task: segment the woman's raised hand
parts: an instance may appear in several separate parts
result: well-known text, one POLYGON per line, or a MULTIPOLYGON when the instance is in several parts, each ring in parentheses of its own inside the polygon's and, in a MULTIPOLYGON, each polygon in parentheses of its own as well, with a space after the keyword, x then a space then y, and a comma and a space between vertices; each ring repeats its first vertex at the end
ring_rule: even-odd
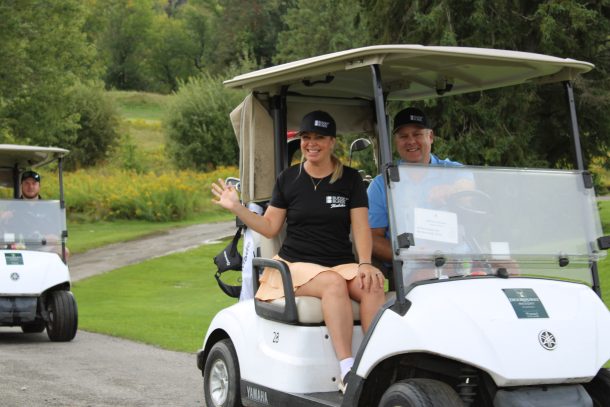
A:
POLYGON ((224 180, 218 178, 218 183, 212 183, 212 187, 211 190, 213 194, 217 199, 212 199, 212 202, 225 208, 231 211, 238 205, 240 205, 239 197, 236 188, 233 186, 225 184, 224 180))

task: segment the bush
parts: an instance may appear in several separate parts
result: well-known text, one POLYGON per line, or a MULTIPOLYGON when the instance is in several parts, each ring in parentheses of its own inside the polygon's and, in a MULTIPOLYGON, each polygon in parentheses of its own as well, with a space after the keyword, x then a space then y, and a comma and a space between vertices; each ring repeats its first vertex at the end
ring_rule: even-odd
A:
MULTIPOLYGON (((211 203, 212 196, 210 189, 211 183, 219 178, 225 178, 229 176, 237 176, 238 170, 234 167, 224 167, 210 173, 201 173, 190 170, 184 171, 169 171, 161 173, 140 173, 118 169, 103 168, 87 169, 64 173, 66 209, 69 219, 90 221, 99 220, 132 219, 152 221, 175 221, 188 219, 200 213, 219 210, 219 208, 211 203)), ((42 195, 48 199, 56 199, 58 195, 58 184, 52 180, 57 176, 43 171, 42 195)))
POLYGON ((69 145, 61 145, 71 151, 66 160, 67 168, 76 168, 93 166, 105 159, 112 150, 117 145, 119 136, 118 132, 119 118, 118 113, 112 101, 101 85, 90 86, 79 84, 71 89, 70 96, 73 112, 79 116, 75 140, 69 145))
POLYGON ((166 147, 168 153, 179 168, 184 169, 189 168, 206 171, 222 165, 235 165, 238 161, 238 145, 229 118, 229 114, 243 99, 243 93, 223 88, 221 79, 205 74, 186 83, 182 83, 179 90, 169 105, 167 116, 165 120, 167 140, 166 147))

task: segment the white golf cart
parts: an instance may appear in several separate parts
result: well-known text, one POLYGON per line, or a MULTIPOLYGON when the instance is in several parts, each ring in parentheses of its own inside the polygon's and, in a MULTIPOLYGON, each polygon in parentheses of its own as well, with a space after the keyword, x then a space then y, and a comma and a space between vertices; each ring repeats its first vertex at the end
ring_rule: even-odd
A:
POLYGON ((317 298, 293 296, 290 274, 284 263, 272 259, 280 242, 260 238, 260 257, 254 258, 254 290, 263 267, 274 267, 282 273, 286 297, 271 303, 254 300, 242 301, 219 312, 211 323, 197 357, 207 406, 523 406, 610 406, 610 372, 602 367, 610 358, 610 313, 600 298, 597 264, 610 243, 602 234, 592 181, 583 165, 571 81, 594 67, 590 63, 529 53, 488 49, 394 45, 367 47, 315 57, 241 75, 224 83, 229 87, 252 91, 231 116, 240 144, 241 193, 244 203, 268 201, 276 175, 288 165, 285 131, 297 128, 302 115, 313 110, 327 110, 336 120, 339 133, 367 134, 375 146, 385 184, 394 257, 388 277, 393 289, 366 335, 361 333, 356 303, 353 348, 356 361, 344 395, 337 391, 338 365, 317 298), (414 101, 527 83, 563 83, 568 97, 574 144, 578 157, 575 170, 519 169, 468 166, 447 168, 392 163, 386 102, 392 100, 414 101), (466 179, 471 186, 448 195, 442 204, 429 198, 432 190, 448 192, 458 179, 466 179))
MULTIPOLYGON (((66 262, 66 239, 67 235, 62 178, 62 159, 69 152, 65 149, 50 147, 41 147, 0 144, 0 186, 11 189, 12 198, 0 200, 0 246, 3 258, 0 262, 0 326, 20 326, 24 333, 39 333, 46 329, 50 341, 71 341, 77 332, 77 307, 76 302, 70 290, 71 285, 69 272, 66 262), (50 163, 57 161, 59 178, 59 200, 20 200, 21 176, 24 171, 50 163)), ((41 180, 43 184, 50 181, 41 180)), ((44 197, 44 190, 40 195, 44 197)))

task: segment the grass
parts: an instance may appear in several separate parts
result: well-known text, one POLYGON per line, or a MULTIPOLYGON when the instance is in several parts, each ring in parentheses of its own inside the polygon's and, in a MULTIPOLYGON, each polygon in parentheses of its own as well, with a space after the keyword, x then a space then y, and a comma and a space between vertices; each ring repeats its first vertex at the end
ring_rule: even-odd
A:
POLYGON ((155 259, 81 281, 75 283, 73 290, 78 301, 79 313, 79 328, 89 331, 107 334, 183 352, 194 352, 201 347, 204 335, 211 320, 218 310, 233 304, 236 300, 225 295, 221 292, 214 278, 215 267, 211 260, 227 243, 208 245, 180 254, 175 254, 155 259))
POLYGON ((226 211, 217 211, 215 212, 208 212, 187 221, 159 222, 158 223, 145 221, 131 220, 120 220, 109 222, 81 223, 68 223, 68 229, 69 233, 68 246, 72 254, 81 253, 91 249, 113 243, 132 240, 143 237, 159 233, 171 228, 188 226, 194 224, 233 220, 235 217, 226 211))

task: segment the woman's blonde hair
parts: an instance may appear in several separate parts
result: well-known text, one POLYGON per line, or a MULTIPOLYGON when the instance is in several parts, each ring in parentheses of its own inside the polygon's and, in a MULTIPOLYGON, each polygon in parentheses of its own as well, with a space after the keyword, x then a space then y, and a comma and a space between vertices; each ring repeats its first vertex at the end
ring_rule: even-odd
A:
MULTIPOLYGON (((344 167, 341 161, 333 154, 331 156, 331 161, 333 164, 334 169, 333 170, 329 183, 332 184, 341 178, 343 174, 343 169, 344 167)), ((303 167, 304 162, 306 161, 304 156, 301 156, 300 166, 299 171, 299 176, 301 172, 303 167)))

